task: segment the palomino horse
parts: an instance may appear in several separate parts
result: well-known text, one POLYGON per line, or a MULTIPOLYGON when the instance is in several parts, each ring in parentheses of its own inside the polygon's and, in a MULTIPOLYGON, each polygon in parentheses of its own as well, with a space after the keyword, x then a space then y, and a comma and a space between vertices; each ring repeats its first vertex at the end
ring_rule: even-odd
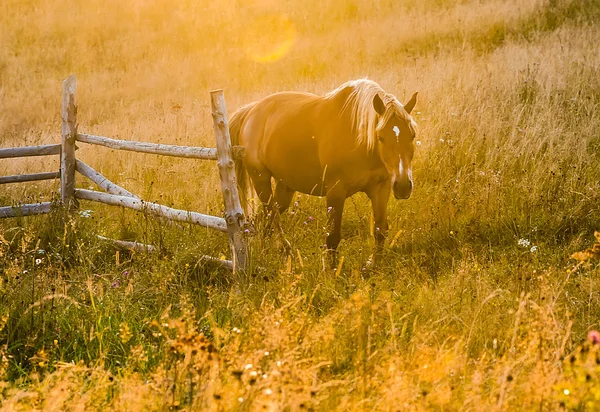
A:
POLYGON ((233 114, 230 121, 231 143, 244 146, 246 154, 242 164, 238 161, 237 174, 243 206, 246 206, 249 177, 259 198, 268 210, 281 213, 288 208, 296 191, 317 196, 326 196, 330 219, 326 247, 334 253, 341 239, 341 223, 345 199, 358 192, 365 192, 372 202, 376 240, 375 261, 379 260, 388 231, 387 204, 392 190, 396 199, 408 199, 413 189, 411 162, 413 156, 416 124, 410 114, 416 103, 417 93, 403 106, 393 95, 387 93, 375 82, 363 79, 348 82, 323 96, 299 92, 283 92, 270 95, 259 101, 246 105, 233 114), (271 183, 273 177, 276 183, 274 196, 271 183))

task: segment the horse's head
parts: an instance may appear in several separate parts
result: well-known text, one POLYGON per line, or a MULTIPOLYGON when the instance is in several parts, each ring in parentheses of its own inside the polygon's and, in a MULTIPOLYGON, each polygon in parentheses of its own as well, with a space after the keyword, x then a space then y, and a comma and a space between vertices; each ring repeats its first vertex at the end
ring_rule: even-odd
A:
POLYGON ((413 188, 411 163, 413 158, 415 133, 414 122, 409 114, 416 104, 417 94, 416 92, 406 105, 402 108, 394 97, 388 95, 389 101, 385 104, 379 95, 375 95, 373 101, 374 110, 380 115, 380 120, 377 126, 377 149, 380 157, 392 179, 392 189, 396 199, 406 199, 410 197, 413 188))

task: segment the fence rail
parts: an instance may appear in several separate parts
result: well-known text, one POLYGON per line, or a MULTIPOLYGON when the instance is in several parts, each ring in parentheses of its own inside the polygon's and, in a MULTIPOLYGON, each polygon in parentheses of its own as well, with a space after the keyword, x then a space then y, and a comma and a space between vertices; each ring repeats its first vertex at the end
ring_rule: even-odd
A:
POLYGON ((140 199, 127 196, 120 196, 91 190, 81 189, 75 189, 75 197, 79 199, 98 202, 110 205, 123 207, 139 211, 177 221, 193 223, 205 227, 225 232, 227 232, 227 225, 225 219, 222 218, 189 211, 176 209, 152 202, 146 202, 140 199))
POLYGON ((61 144, 47 144, 49 145, 29 146, 25 147, 7 148, 0 148, 0 159, 5 158, 13 158, 35 156, 40 156, 55 155, 60 154, 61 150, 61 144))
POLYGON ((32 181, 50 180, 55 179, 60 177, 60 172, 45 172, 39 173, 18 175, 4 176, 0 177, 0 184, 16 183, 32 181))
POLYGON ((18 205, 19 206, 12 206, 0 207, 0 218, 27 216, 49 213, 52 209, 52 202, 41 202, 41 203, 18 205))
POLYGON ((91 167, 82 161, 76 158, 76 171, 89 179, 100 187, 107 192, 111 194, 130 197, 134 198, 138 198, 138 197, 125 189, 112 182, 108 179, 96 171, 91 167))
MULTIPOLYGON (((245 218, 240 202, 235 173, 235 160, 241 159, 244 155, 243 147, 231 145, 228 127, 227 114, 223 91, 215 90, 210 93, 213 117, 213 125, 217 148, 208 148, 170 145, 122 140, 77 132, 76 77, 72 75, 63 82, 62 113, 62 144, 57 144, 16 148, 0 148, 0 158, 52 155, 60 154, 60 171, 0 177, 0 184, 60 178, 60 192, 61 206, 68 211, 76 210, 78 204, 77 199, 96 202, 123 207, 177 221, 192 223, 228 234, 232 260, 223 260, 208 256, 200 256, 200 259, 223 265, 243 277, 248 265, 248 252, 247 243, 243 233, 245 218), (190 211, 177 209, 156 203, 144 201, 124 188, 112 182, 83 161, 75 158, 76 142, 104 146, 108 148, 177 157, 217 161, 225 209, 225 218, 190 211), (75 183, 76 171, 87 178, 106 192, 81 189, 77 189, 75 183)), ((50 212, 54 208, 51 202, 15 206, 0 207, 0 218, 32 215, 50 212)), ((155 247, 151 245, 103 238, 112 242, 117 246, 139 251, 156 251, 155 247)))

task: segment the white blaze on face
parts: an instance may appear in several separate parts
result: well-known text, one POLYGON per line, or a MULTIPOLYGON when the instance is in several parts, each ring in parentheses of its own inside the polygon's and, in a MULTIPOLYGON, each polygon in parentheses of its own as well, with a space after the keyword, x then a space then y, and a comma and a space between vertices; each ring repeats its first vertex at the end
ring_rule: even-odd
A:
POLYGON ((399 171, 398 177, 404 177, 406 173, 406 175, 408 178, 408 180, 412 182, 412 168, 410 167, 405 171, 404 162, 402 158, 403 157, 400 157, 399 166, 398 173, 399 171))
POLYGON ((397 141, 400 133, 400 130, 398 126, 394 126, 393 129, 394 132, 397 138, 397 141))

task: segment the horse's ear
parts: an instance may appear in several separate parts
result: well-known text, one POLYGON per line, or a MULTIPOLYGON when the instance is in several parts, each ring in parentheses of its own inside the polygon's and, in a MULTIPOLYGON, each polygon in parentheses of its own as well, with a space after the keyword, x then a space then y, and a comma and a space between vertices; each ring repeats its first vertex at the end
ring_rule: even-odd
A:
POLYGON ((415 92, 412 96, 410 100, 404 105, 404 110, 405 108, 406 112, 410 114, 414 107, 416 105, 418 92, 415 92))
POLYGON ((379 94, 376 94, 373 99, 373 106, 375 110, 379 115, 383 115, 385 112, 385 105, 379 94))

